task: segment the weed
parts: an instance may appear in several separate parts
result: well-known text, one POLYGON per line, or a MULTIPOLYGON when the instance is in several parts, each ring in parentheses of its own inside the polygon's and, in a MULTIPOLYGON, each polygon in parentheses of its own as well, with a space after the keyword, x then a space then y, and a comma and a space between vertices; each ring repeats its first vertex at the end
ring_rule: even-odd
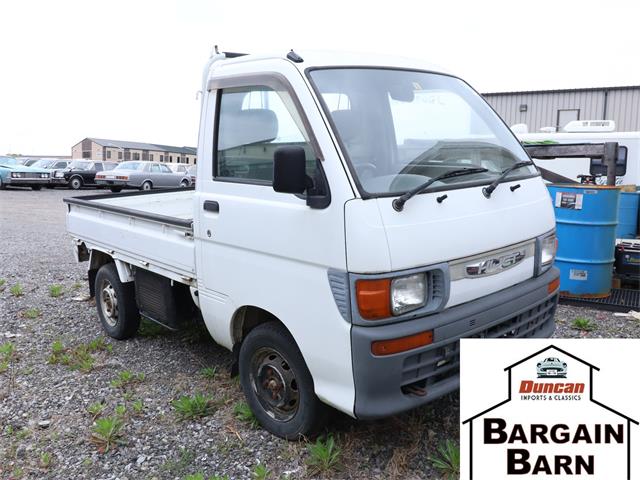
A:
POLYGON ((256 480, 265 480, 271 476, 271 472, 268 469, 264 464, 257 464, 254 468, 252 472, 252 477, 256 480))
POLYGON ((33 319, 38 318, 41 314, 40 310, 37 308, 31 308, 24 311, 23 314, 24 317, 29 319, 33 319))
POLYGON ((19 297, 23 295, 24 294, 24 290, 20 283, 11 286, 9 292, 15 297, 19 297))
POLYGON ((72 286, 71 288, 74 290, 78 290, 78 289, 82 288, 82 283, 78 282, 75 282, 72 286))
POLYGON ((113 388, 124 388, 134 383, 142 382, 145 378, 144 373, 134 373, 128 370, 120 371, 117 378, 111 381, 110 384, 113 388))
POLYGON ((144 404, 142 400, 141 399, 137 399, 139 400, 135 400, 132 404, 132 407, 135 413, 139 414, 142 413, 142 412, 144 408, 144 404))
POLYGON ((183 477, 183 480, 206 480, 204 474, 200 472, 197 473, 191 474, 190 474, 183 477))
POLYGON ((124 405, 117 405, 114 410, 115 414, 119 417, 124 417, 124 416, 126 413, 126 406, 124 405))
MULTIPOLYGON (((194 452, 185 448, 180 448, 179 458, 176 460, 167 460, 163 465, 162 463, 161 469, 167 471, 170 475, 175 477, 180 474, 195 460, 196 456, 194 452)), ((197 479, 199 477, 193 477, 197 479)))
POLYGON ((202 369, 201 368, 200 372, 205 378, 213 380, 215 377, 217 373, 217 368, 215 367, 207 367, 202 369))
POLYGON ((329 435, 325 438, 321 437, 317 439, 315 443, 307 445, 307 449, 309 453, 309 457, 307 460, 307 464, 314 473, 325 473, 338 467, 341 455, 341 449, 336 445, 332 435, 329 435))
POLYGON ((165 335, 170 331, 156 323, 143 318, 140 323, 140 326, 137 335, 141 337, 155 337, 165 335))
POLYGON ((19 467, 15 467, 17 468, 14 468, 10 476, 11 479, 19 479, 23 477, 24 473, 23 469, 19 467))
POLYGON ((215 404, 212 398, 200 393, 197 393, 193 396, 183 396, 176 400, 172 401, 172 405, 178 414, 183 419, 190 419, 204 417, 213 414, 215 411, 215 404))
POLYGON ((105 337, 97 337, 97 338, 88 343, 86 347, 89 352, 92 352, 108 350, 109 344, 107 344, 104 338, 105 337))
POLYGON ((54 355, 58 355, 63 353, 65 349, 65 348, 61 341, 57 340, 53 342, 52 347, 52 351, 54 355))
POLYGON ((91 404, 87 407, 87 412, 91 414, 93 417, 93 421, 103 413, 105 408, 105 404, 100 402, 96 402, 91 404))
POLYGON ((39 463, 41 467, 47 469, 51 466, 53 461, 53 457, 51 453, 49 452, 43 452, 40 456, 40 458, 39 463))
POLYGON ((12 342, 6 342, 2 344, 0 344, 0 357, 1 357, 7 360, 11 359, 15 354, 15 347, 12 342))
POLYGON ((0 360, 0 373, 3 373, 8 370, 9 366, 9 362, 5 360, 0 360))
POLYGON ((595 330, 596 326, 592 321, 586 318, 582 317, 579 317, 574 320, 572 324, 573 328, 579 330, 587 332, 590 331, 595 330))
POLYGON ((123 444, 121 431, 123 426, 123 422, 121 418, 117 417, 106 417, 97 419, 93 429, 91 440, 98 448, 101 453, 105 453, 112 449, 117 448, 117 446, 123 444))
POLYGON ((82 463, 84 467, 91 467, 93 463, 92 459, 90 458, 85 458, 82 463))
POLYGON ((5 287, 6 281, 5 279, 0 279, 0 291, 3 291, 5 287))
POLYGON ((234 405, 234 416, 239 420, 246 423, 250 424, 252 428, 256 428, 260 425, 257 419, 247 403, 244 401, 240 401, 234 405))
POLYGON ((59 297, 63 294, 64 290, 64 289, 63 285, 57 284, 53 284, 48 287, 50 296, 55 298, 59 297))
POLYGON ((451 480, 459 478, 460 466, 460 454, 459 447, 453 440, 447 440, 437 447, 435 456, 429 458, 434 467, 438 470, 446 480, 451 480))
POLYGON ((90 354, 98 351, 107 350, 109 345, 105 342, 104 338, 99 337, 86 344, 79 345, 72 349, 66 347, 59 341, 55 341, 52 345, 52 353, 48 359, 48 363, 53 364, 61 364, 66 366, 73 370, 79 370, 85 373, 89 372, 94 368, 95 358, 90 354))

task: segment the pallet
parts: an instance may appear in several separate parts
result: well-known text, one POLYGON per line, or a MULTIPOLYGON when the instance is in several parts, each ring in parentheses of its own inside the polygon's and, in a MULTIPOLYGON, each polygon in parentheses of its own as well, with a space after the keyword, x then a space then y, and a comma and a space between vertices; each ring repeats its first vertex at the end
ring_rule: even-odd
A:
POLYGON ((626 312, 630 310, 640 310, 640 290, 636 289, 613 288, 609 296, 602 298, 583 298, 560 296, 560 303, 563 304, 577 306, 594 308, 604 310, 622 312, 626 312))

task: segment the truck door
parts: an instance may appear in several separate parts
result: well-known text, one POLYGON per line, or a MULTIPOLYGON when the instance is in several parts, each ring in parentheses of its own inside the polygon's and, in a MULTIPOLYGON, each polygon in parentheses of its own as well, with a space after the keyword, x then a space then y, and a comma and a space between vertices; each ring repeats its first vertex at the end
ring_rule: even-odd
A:
MULTIPOLYGON (((314 178, 327 173, 309 118, 314 114, 313 122, 323 122, 300 73, 287 63, 284 67, 301 86, 302 99, 283 76, 248 75, 220 80, 209 95, 206 116, 201 122, 197 180, 195 234, 200 307, 209 331, 217 342, 230 348, 233 344, 231 320, 241 307, 254 306, 267 311, 283 322, 295 339, 315 380, 327 388, 327 383, 340 384, 347 405, 351 400, 352 374, 343 367, 351 364, 349 336, 350 326, 340 315, 332 295, 328 277, 329 269, 346 270, 343 201, 339 200, 340 191, 331 192, 331 202, 323 208, 311 208, 307 204, 305 196, 275 192, 272 187, 273 155, 278 147, 296 145, 305 149, 308 176, 314 178), (307 116, 301 102, 309 102, 316 110, 307 116), (327 345, 331 345, 332 355, 325 355, 327 345)), ((318 394, 322 397, 322 386, 317 386, 318 394)))

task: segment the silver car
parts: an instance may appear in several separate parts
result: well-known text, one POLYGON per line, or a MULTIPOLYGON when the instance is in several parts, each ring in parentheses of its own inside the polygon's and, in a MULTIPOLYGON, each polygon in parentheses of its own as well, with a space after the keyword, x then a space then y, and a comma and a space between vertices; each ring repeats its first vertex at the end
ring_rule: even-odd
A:
POLYGON ((118 192, 125 188, 134 188, 142 190, 150 190, 153 188, 165 188, 188 187, 191 185, 190 176, 182 173, 173 172, 167 165, 158 162, 142 161, 126 161, 117 165, 113 170, 101 172, 96 175, 95 180, 97 185, 110 188, 114 192, 118 192))
POLYGON ((567 372, 567 364, 563 362, 558 358, 553 357, 546 358, 537 364, 537 372, 538 378, 566 378, 567 372))

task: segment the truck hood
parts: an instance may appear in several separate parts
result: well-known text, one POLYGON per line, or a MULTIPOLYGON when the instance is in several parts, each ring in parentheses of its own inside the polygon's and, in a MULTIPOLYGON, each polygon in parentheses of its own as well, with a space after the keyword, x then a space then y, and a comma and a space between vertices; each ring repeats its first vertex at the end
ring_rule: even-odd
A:
MULTIPOLYGON (((443 192, 419 194, 407 202, 402 212, 395 211, 392 206, 393 197, 349 201, 345 207, 347 247, 347 264, 350 272, 375 273, 399 271, 467 258, 525 242, 554 229, 555 219, 550 197, 539 176, 530 179, 501 183, 488 200, 482 195, 482 187, 465 188, 443 192), (436 199, 445 194, 447 198, 439 204, 436 199), (509 187, 520 183, 519 188, 512 192, 509 187)), ((533 276, 534 258, 528 258, 519 265, 498 274, 480 278, 460 279, 458 293, 452 287, 452 300, 459 303, 518 283, 533 276)))

